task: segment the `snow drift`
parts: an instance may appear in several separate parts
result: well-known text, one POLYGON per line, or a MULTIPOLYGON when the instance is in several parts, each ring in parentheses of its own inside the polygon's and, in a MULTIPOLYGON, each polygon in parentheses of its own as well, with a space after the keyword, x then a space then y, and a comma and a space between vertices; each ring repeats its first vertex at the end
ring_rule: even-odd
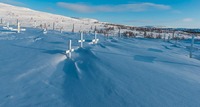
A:
MULTIPOLYGON (((187 42, 191 40, 181 41, 175 46, 174 41, 168 42, 163 42, 163 40, 155 39, 133 38, 123 38, 109 37, 109 38, 98 35, 100 42, 97 44, 89 45, 88 43, 94 38, 92 34, 84 34, 84 39, 86 39, 86 43, 84 43, 84 48, 77 48, 80 44, 76 41, 80 38, 80 34, 64 32, 63 34, 55 31, 49 31, 45 36, 40 29, 27 28, 26 32, 18 33, 8 32, 1 29, 0 34, 0 88, 0 106, 12 107, 15 106, 21 107, 26 106, 43 106, 52 107, 56 106, 63 107, 124 107, 180 107, 199 107, 200 91, 200 70, 199 52, 198 48, 195 52, 195 58, 189 58, 189 53, 186 47, 191 45, 187 42), (71 59, 66 58, 65 52, 67 49, 67 43, 71 38, 72 44, 75 49, 71 59)), ((199 42, 195 41, 195 46, 199 48, 199 42)))

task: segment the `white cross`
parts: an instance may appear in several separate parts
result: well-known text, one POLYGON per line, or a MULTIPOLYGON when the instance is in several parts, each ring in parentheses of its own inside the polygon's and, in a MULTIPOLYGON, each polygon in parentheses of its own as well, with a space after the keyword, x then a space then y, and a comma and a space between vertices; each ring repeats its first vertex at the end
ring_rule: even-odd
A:
POLYGON ((163 38, 165 42, 166 36, 165 32, 164 34, 164 38, 163 38))
POLYGON ((95 37, 92 41, 93 44, 97 44, 99 40, 98 38, 97 40, 97 32, 95 30, 95 37))
POLYGON ((66 54, 68 54, 68 57, 71 58, 71 54, 74 50, 74 48, 73 50, 71 46, 72 42, 73 41, 69 40, 69 46, 67 52, 66 50, 66 54))
POLYGON ((20 28, 20 22, 18 22, 18 26, 17 33, 20 33, 21 29, 20 28))
POLYGON ((85 40, 83 38, 83 32, 81 32, 80 36, 80 40, 77 41, 82 44, 79 45, 81 46, 79 47, 83 48, 83 42, 85 42, 85 40))
POLYGON ((47 34, 47 29, 45 28, 44 27, 43 34, 47 34))
POLYGON ((10 30, 10 25, 8 21, 6 25, 7 26, 2 27, 5 28, 3 29, 10 30))
POLYGON ((9 30, 9 22, 7 22, 7 27, 9 30))

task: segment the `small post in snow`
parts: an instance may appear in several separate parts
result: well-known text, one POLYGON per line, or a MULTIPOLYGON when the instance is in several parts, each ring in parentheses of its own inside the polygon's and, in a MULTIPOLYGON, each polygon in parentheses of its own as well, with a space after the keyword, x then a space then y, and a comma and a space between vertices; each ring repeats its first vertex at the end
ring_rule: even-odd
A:
POLYGON ((17 23, 16 23, 18 27, 18 24, 19 20, 17 18, 17 23))
POLYGON ((47 29, 46 22, 44 25, 43 34, 47 34, 47 29))
POLYGON ((17 33, 20 33, 21 29, 20 26, 20 22, 18 22, 17 26, 18 24, 17 33))
POLYGON ((170 42, 170 35, 168 35, 168 42, 170 42))
POLYGON ((77 41, 80 43, 80 47, 83 48, 83 42, 85 42, 85 40, 83 38, 83 32, 81 32, 80 35, 80 40, 77 41))
POLYGON ((64 32, 63 31, 63 27, 60 28, 60 33, 64 32))
POLYGON ((74 33, 75 31, 75 25, 73 24, 72 32, 74 33))
POLYGON ((34 28, 38 27, 37 26, 36 19, 34 22, 34 28))
POLYGON ((121 39, 121 28, 119 26, 119 30, 118 35, 121 39))
POLYGON ((178 33, 175 37, 175 45, 177 45, 178 39, 179 34, 178 33), (177 35, 178 35, 178 36, 177 37, 177 35))
POLYGON ((173 30, 172 39, 174 39, 175 34, 175 30, 174 32, 173 30))
POLYGON ((68 57, 71 58, 71 53, 75 50, 71 48, 73 47, 70 45, 72 45, 72 41, 70 40, 69 41, 68 51, 67 49, 66 54, 68 54, 68 57))
POLYGON ((3 19, 1 18, 0 24, 3 24, 3 19))
POLYGON ((53 30, 55 30, 55 22, 53 22, 53 30))
POLYGON ((94 31, 97 31, 97 27, 95 25, 94 31))
POLYGON ((95 30, 95 35, 93 36, 95 36, 93 40, 92 41, 93 44, 97 44, 99 40, 98 38, 97 40, 97 32, 95 30))
POLYGON ((194 35, 193 33, 191 41, 190 54, 190 58, 192 58, 192 55, 194 43, 194 35))
POLYGON ((166 34, 164 32, 164 39, 163 37, 165 43, 166 39, 166 34))
POLYGON ((45 22, 44 27, 45 28, 47 29, 47 24, 45 22))

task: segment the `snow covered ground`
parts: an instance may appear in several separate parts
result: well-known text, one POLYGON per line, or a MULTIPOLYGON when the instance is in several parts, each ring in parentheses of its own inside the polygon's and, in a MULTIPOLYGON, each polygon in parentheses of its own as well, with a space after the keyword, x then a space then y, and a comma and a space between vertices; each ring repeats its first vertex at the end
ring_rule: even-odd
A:
POLYGON ((17 25, 17 20, 21 23, 23 27, 35 27, 33 26, 42 27, 40 26, 44 27, 46 23, 46 27, 49 29, 53 29, 53 23, 56 25, 54 25, 56 30, 60 30, 62 27, 64 31, 72 31, 73 25, 74 23, 75 28, 75 32, 77 32, 81 30, 85 30, 87 31, 91 30, 91 28, 95 29, 95 26, 100 29, 100 28, 104 27, 104 24, 106 24, 95 19, 83 18, 74 18, 58 15, 53 14, 49 13, 32 10, 28 8, 14 6, 2 3, 0 3, 0 19, 2 19, 4 26, 8 22, 12 25, 17 25))
MULTIPOLYGON (((122 25, 113 24, 99 21, 95 19, 85 18, 75 18, 64 16, 49 13, 37 11, 27 8, 9 5, 10 4, 0 3, 0 26, 5 26, 9 23, 12 26, 17 26, 18 22, 20 22, 21 27, 33 27, 42 29, 47 28, 47 30, 51 30, 53 29, 57 31, 62 31, 71 32, 74 27, 74 32, 84 31, 85 32, 92 32, 96 29, 103 34, 110 35, 108 36, 118 35, 119 31, 119 27, 122 36, 125 32, 130 32, 136 35, 143 35, 145 31, 143 27, 143 31, 140 27, 137 27, 122 25)), ((160 35, 164 38, 164 34, 168 39, 168 36, 172 38, 173 34, 173 32, 168 30, 163 30, 163 32, 156 32, 156 30, 147 30, 146 33, 147 35, 151 35, 151 33, 153 37, 160 35), (163 33, 167 33, 166 35, 163 33)), ((180 31, 176 31, 175 34, 185 38, 189 38, 192 36, 184 32, 180 31)), ((200 37, 200 36, 196 35, 199 39, 200 37)), ((160 29, 161 30, 162 26, 160 29)))
POLYGON ((174 45, 175 41, 165 42, 159 39, 129 38, 104 37, 98 34, 100 41, 98 44, 89 45, 88 43, 94 38, 93 34, 83 34, 86 41, 84 44, 84 48, 77 48, 80 44, 76 41, 80 38, 80 34, 65 32, 62 34, 55 31, 49 31, 45 36, 40 29, 27 28, 26 32, 19 33, 11 32, 2 29, 1 26, 0 31, 0 107, 24 107, 28 106, 33 107, 108 107, 200 107, 200 89, 200 56, 199 52, 200 45, 200 41, 195 41, 195 47, 194 58, 189 58, 189 49, 185 47, 190 46, 190 40, 179 41, 177 45, 174 45), (77 49, 72 54, 72 58, 68 59, 65 54, 65 52, 68 48, 67 44, 70 39, 72 40, 73 48, 77 49))

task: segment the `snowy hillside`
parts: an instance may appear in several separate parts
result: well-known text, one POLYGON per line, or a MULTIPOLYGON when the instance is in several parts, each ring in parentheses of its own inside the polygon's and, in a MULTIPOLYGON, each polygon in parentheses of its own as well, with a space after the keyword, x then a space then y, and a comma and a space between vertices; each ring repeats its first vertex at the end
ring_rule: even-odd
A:
MULTIPOLYGON (((131 36, 130 33, 134 35, 144 35, 145 31, 147 34, 147 36, 151 36, 156 37, 157 35, 162 36, 163 39, 165 35, 167 37, 173 38, 173 35, 179 35, 180 38, 190 38, 189 34, 182 31, 180 31, 176 29, 172 29, 168 30, 167 28, 163 30, 163 27, 138 27, 130 26, 101 22, 95 19, 85 18, 81 18, 69 17, 42 12, 37 11, 27 8, 14 6, 2 3, 0 3, 0 24, 1 26, 5 26, 8 24, 16 26, 18 21, 19 22, 20 22, 22 27, 40 28, 42 29, 47 28, 47 30, 51 30, 64 31, 71 32, 74 27, 74 32, 84 31, 87 32, 91 32, 97 29, 99 33, 110 36, 114 36, 118 35, 119 31, 122 35, 128 36, 127 35, 131 36), (167 33, 167 35, 166 35, 162 33, 167 33), (174 33, 173 31, 178 31, 174 33)), ((200 39, 200 35, 195 35, 199 37, 200 39)))
POLYGON ((53 23, 55 23, 55 26, 57 30, 58 30, 63 27, 63 30, 67 31, 71 31, 73 27, 73 23, 75 26, 75 31, 77 32, 81 30, 85 30, 89 31, 91 28, 92 27, 94 28, 95 26, 99 28, 103 27, 104 24, 103 23, 98 21, 99 20, 84 18, 72 18, 64 16, 58 15, 42 12, 37 11, 26 8, 20 7, 18 7, 2 3, 0 3, 0 18, 2 18, 4 23, 10 22, 10 24, 15 25, 17 24, 17 20, 19 20, 22 24, 22 26, 27 27, 31 27, 35 26, 35 23, 38 27, 45 24, 48 28, 49 29, 53 29, 53 23))
POLYGON ((105 36, 98 35, 99 43, 91 45, 87 44, 94 38, 93 34, 83 34, 86 41, 84 44, 84 48, 77 48, 80 44, 76 41, 80 38, 80 34, 66 33, 66 32, 62 34, 54 31, 49 31, 45 36, 40 29, 27 28, 26 32, 19 33, 14 33, 3 30, 1 26, 0 33, 0 106, 3 107, 59 107, 199 107, 200 105, 200 72, 199 49, 200 45, 199 41, 195 41, 195 47, 197 48, 194 53, 194 58, 189 58, 188 46, 190 46, 190 40, 179 41, 176 46, 174 45, 175 41, 165 42, 159 39, 129 38, 103 37, 105 36), (68 48, 67 44, 70 38, 72 41, 72 45, 76 50, 72 54, 72 58, 67 60, 65 52, 68 48))
MULTIPOLYGON (((200 89, 200 35, 197 34, 193 35, 185 31, 170 29, 133 27, 122 25, 103 23, 95 19, 83 18, 73 18, 36 11, 26 8, 13 6, 0 3, 0 18, 2 22, 0 26, 0 107, 90 107, 200 107, 200 89), (72 40, 72 47, 74 50, 70 59, 66 53, 68 48, 69 40, 72 40), (83 34, 85 41, 82 48, 80 48, 80 35, 79 31, 85 31, 83 34), (98 32, 97 39, 94 40, 94 28, 98 32), (194 44, 191 46, 191 37, 194 37, 194 44), (21 27, 17 26, 17 20, 21 23, 21 27), (71 33, 74 25, 75 33, 71 33), (46 25, 47 30, 46 34, 44 29, 46 25), (6 26, 8 22, 12 25, 6 26), (91 44, 97 42, 99 38, 98 44, 91 44), (192 58, 188 57, 192 54, 192 58), (55 28, 52 31, 54 24, 55 28)), ((67 51, 69 54, 72 50, 67 51)))

